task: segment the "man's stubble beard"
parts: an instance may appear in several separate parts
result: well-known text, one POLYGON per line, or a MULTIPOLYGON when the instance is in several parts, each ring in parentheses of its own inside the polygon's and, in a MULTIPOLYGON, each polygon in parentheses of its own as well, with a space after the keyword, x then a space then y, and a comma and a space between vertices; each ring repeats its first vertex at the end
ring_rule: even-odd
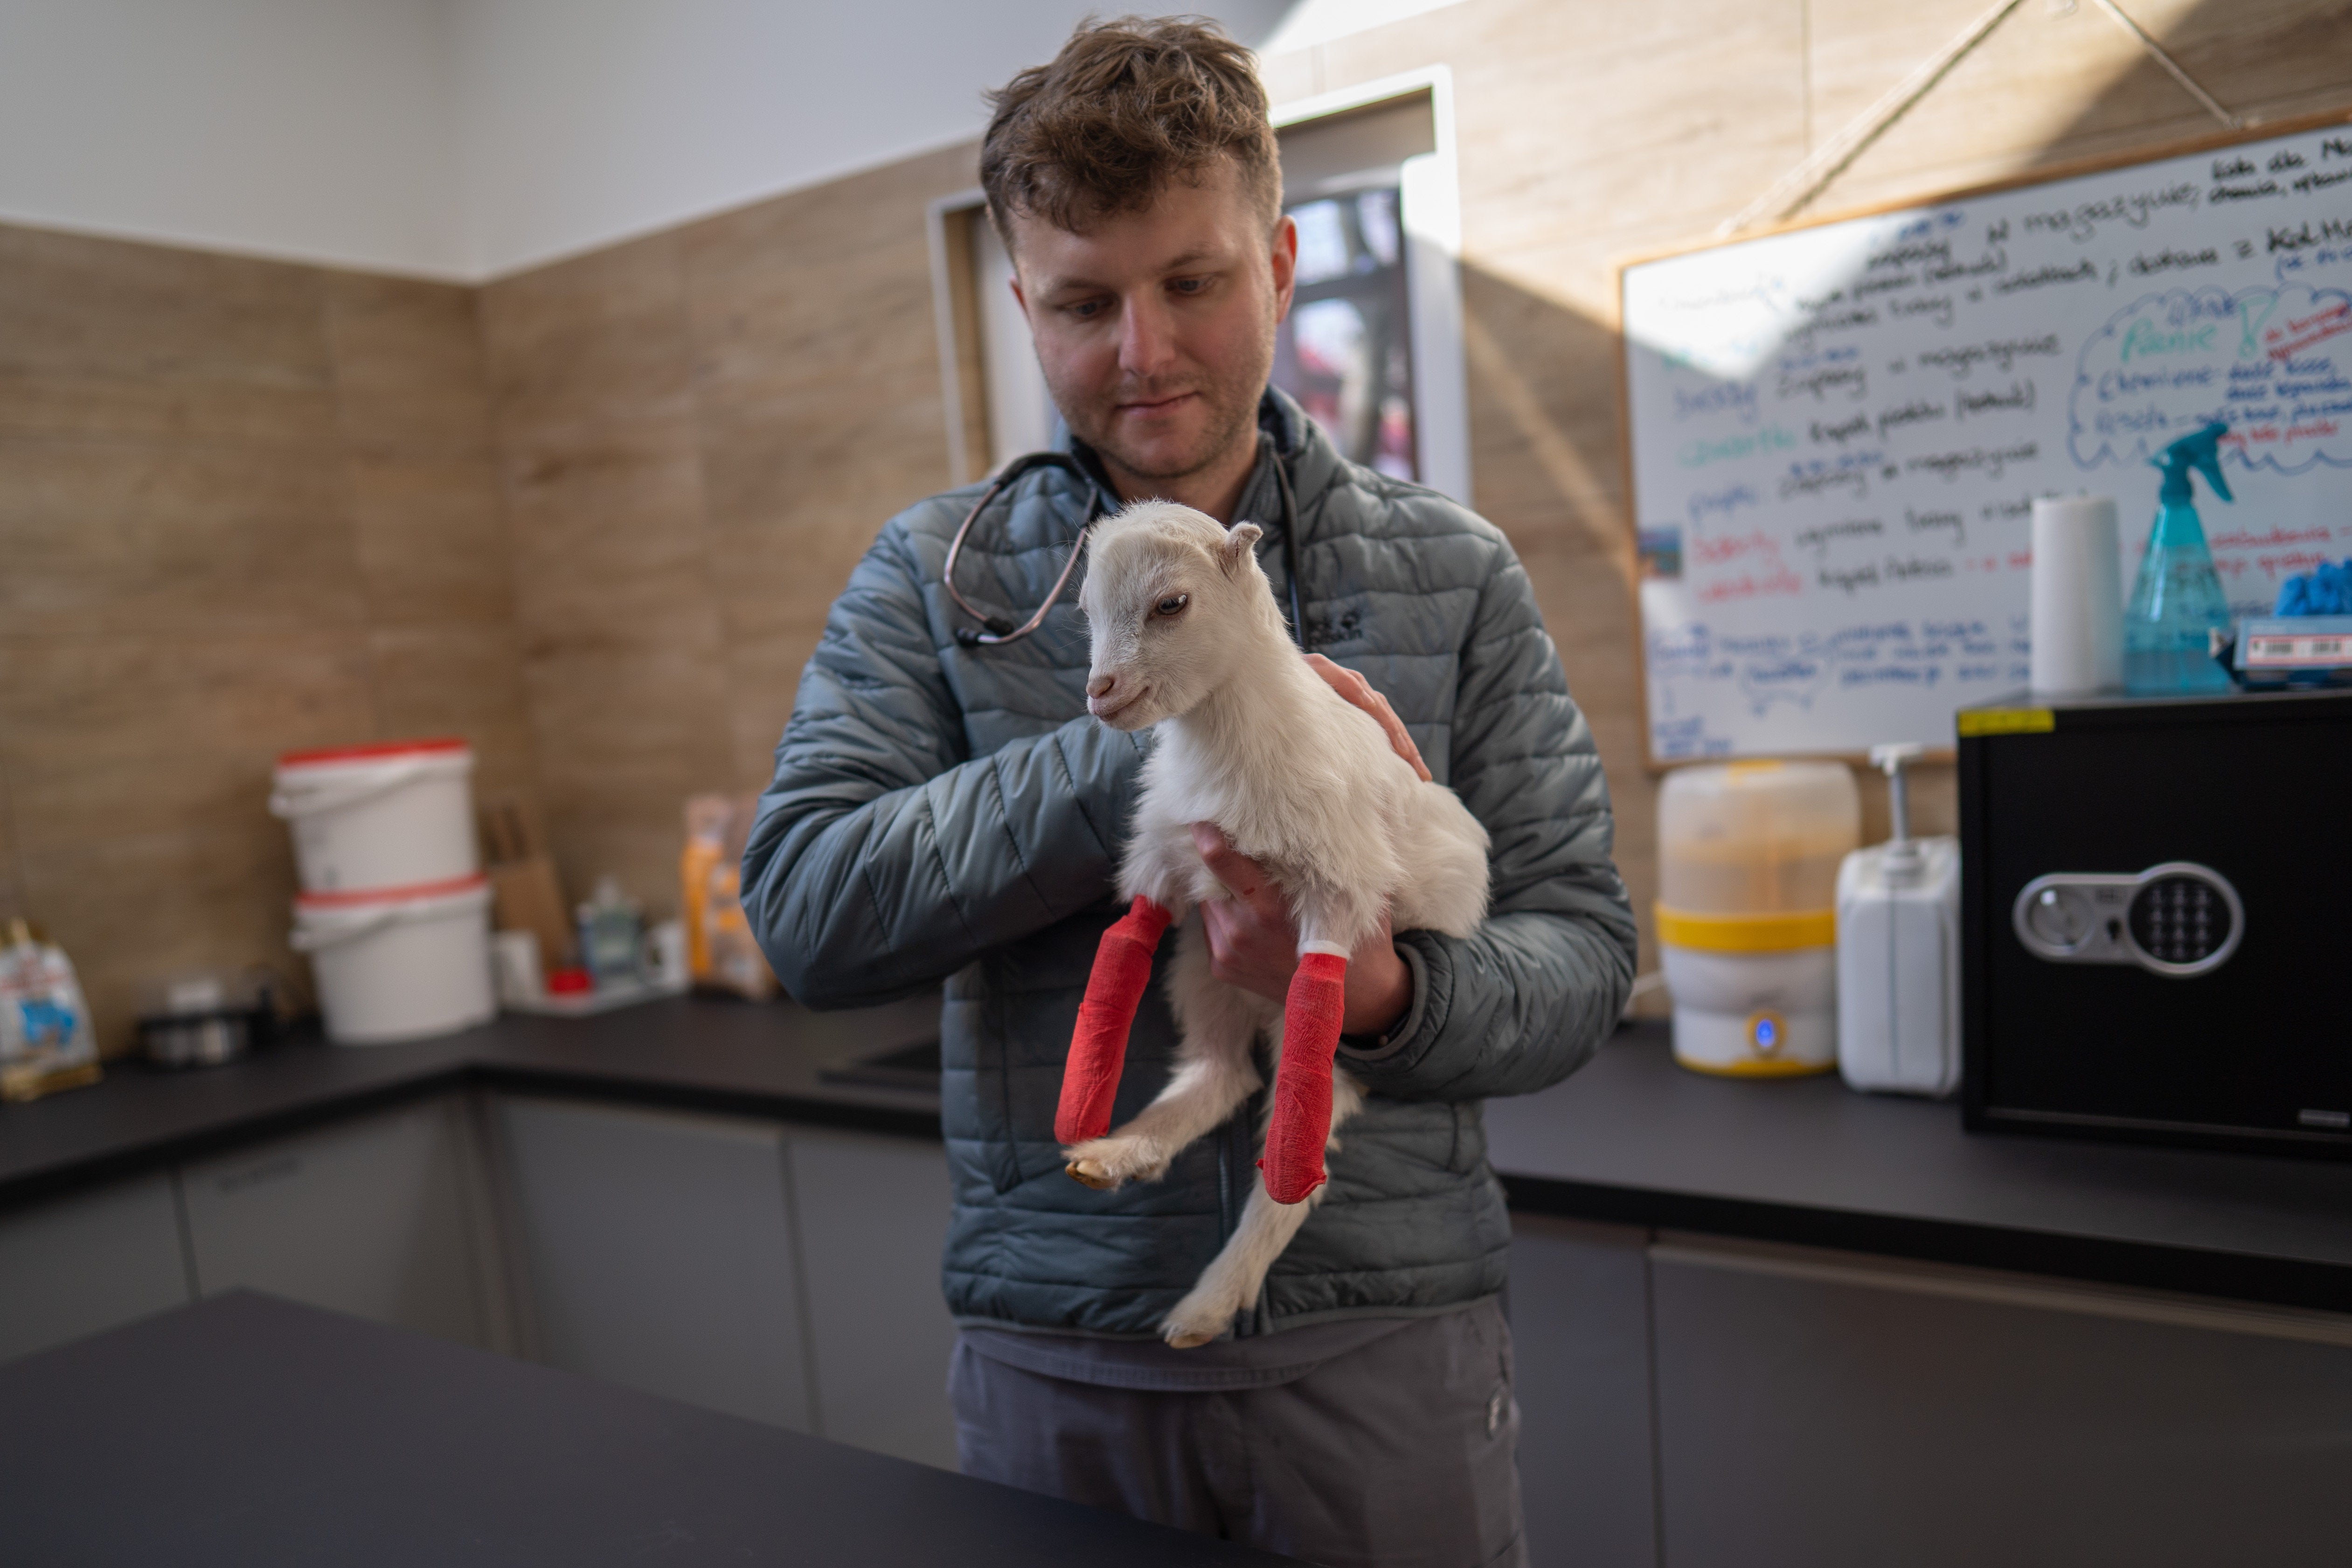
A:
POLYGON ((1260 396, 1269 379, 1273 358, 1273 332, 1269 330, 1258 364, 1229 382, 1192 387, 1209 401, 1216 417, 1201 449, 1177 467, 1149 467, 1106 437, 1101 426, 1111 424, 1116 416, 1106 414, 1113 399, 1099 405, 1108 416, 1090 421, 1098 426, 1092 431, 1073 425, 1073 435, 1110 462, 1136 479, 1156 481, 1181 480, 1213 468, 1231 453, 1236 443, 1252 438, 1260 396))

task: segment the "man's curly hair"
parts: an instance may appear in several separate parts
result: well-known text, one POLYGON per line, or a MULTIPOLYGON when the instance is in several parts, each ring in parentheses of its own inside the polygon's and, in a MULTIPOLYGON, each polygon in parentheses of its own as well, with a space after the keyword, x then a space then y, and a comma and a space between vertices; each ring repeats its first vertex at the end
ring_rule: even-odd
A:
POLYGON ((1271 231, 1280 216, 1281 175, 1266 98, 1249 51, 1204 17, 1128 18, 1082 24, 1051 63, 1022 71, 988 99, 994 111, 982 150, 981 173, 992 220, 1010 247, 1013 216, 1034 216, 1072 233, 1085 233, 1100 219, 1144 208, 1172 181, 1195 182, 1222 158, 1234 160, 1245 195, 1271 231))

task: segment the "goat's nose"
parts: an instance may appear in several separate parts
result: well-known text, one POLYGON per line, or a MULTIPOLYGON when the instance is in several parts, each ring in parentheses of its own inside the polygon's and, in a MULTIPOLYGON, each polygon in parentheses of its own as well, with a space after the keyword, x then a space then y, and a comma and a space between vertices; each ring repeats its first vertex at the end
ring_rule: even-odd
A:
POLYGON ((1116 677, 1111 674, 1092 675, 1087 683, 1086 691, 1089 699, 1099 699, 1109 694, 1116 685, 1116 677))

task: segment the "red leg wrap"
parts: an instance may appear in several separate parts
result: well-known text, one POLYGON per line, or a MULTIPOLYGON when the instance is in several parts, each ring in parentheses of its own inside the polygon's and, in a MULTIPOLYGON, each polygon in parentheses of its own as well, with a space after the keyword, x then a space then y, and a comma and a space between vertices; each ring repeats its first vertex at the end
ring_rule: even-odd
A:
POLYGON ((1342 1024, 1347 959, 1333 954, 1309 953, 1301 958, 1287 993, 1282 1048, 1264 1156, 1259 1163, 1270 1197, 1286 1205, 1302 1201, 1327 1180, 1323 1156, 1330 1128, 1333 1062, 1342 1024))
POLYGON ((1150 979, 1153 952, 1173 916, 1147 897, 1137 896, 1128 914, 1111 926, 1102 937, 1079 1012, 1068 1057, 1055 1121, 1055 1138, 1066 1146, 1102 1136, 1108 1131, 1130 1026, 1150 979))

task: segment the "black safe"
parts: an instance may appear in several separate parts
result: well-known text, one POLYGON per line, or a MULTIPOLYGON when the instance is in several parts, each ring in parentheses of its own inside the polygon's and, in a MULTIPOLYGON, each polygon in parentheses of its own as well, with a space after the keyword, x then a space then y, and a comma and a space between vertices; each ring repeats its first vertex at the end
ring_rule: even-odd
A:
POLYGON ((2047 1131, 2289 1153, 2352 1156, 2352 691, 2330 690, 2173 699, 2011 700, 1958 714, 1965 1123, 1971 1129, 2047 1131))

